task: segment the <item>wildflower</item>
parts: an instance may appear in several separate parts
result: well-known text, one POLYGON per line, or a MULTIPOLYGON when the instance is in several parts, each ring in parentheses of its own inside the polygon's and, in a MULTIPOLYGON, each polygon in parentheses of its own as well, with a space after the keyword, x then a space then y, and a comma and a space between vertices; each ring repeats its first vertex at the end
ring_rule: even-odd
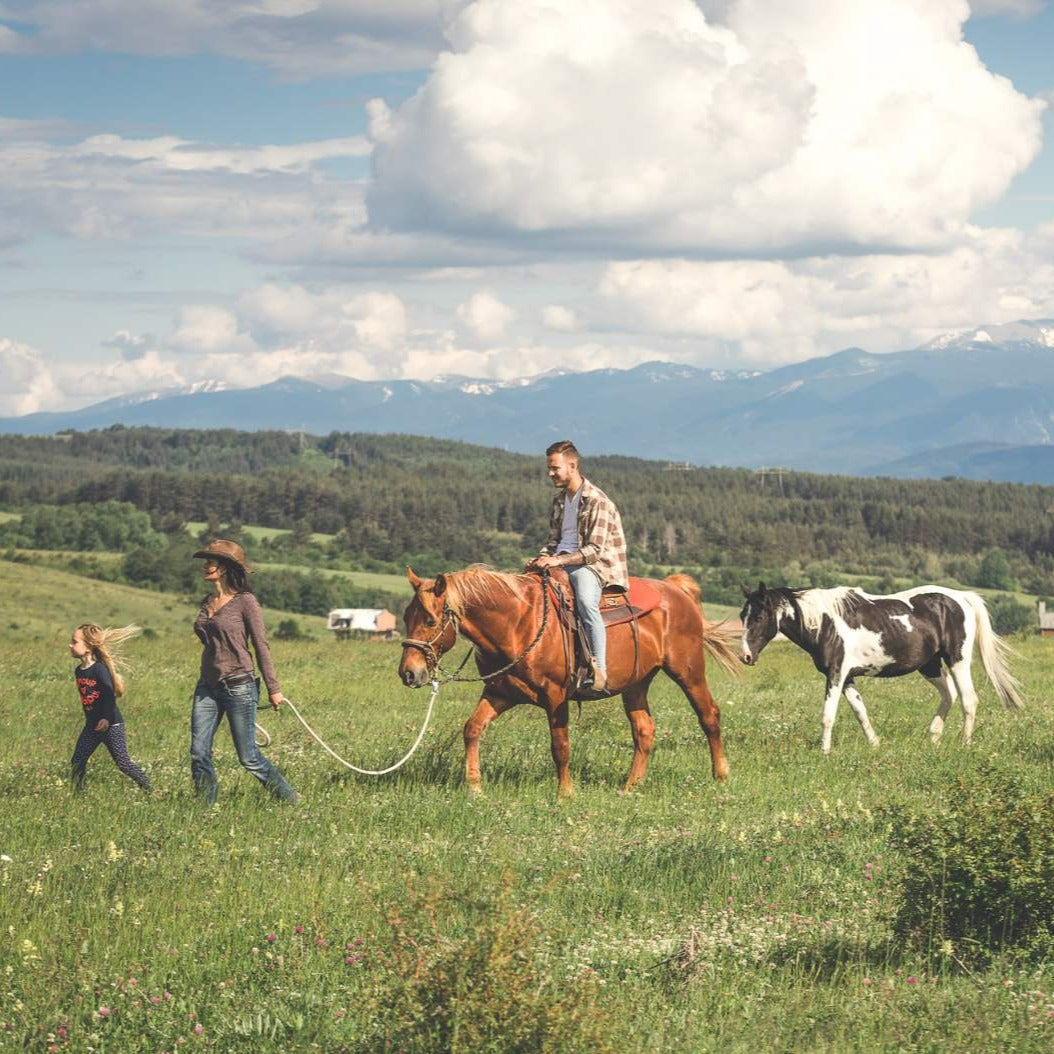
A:
POLYGON ((0 855, 0 862, 7 863, 13 862, 11 857, 5 853, 0 855))
POLYGON ((304 927, 301 925, 297 925, 294 930, 295 934, 300 935, 304 933, 304 927))
POLYGON ((203 1027, 201 1023, 196 1023, 193 1030, 196 1035, 200 1036, 203 1031, 203 1027))
POLYGON ((909 975, 906 980, 906 983, 910 985, 915 985, 917 982, 917 978, 913 975, 909 975))
POLYGON ((105 1006, 101 1006, 98 1012, 99 1016, 104 1019, 109 1017, 111 1013, 111 1009, 105 1006))
POLYGON ((161 997, 156 995, 151 995, 149 1000, 152 1005, 159 1005, 161 1001, 161 997))
POLYGON ((167 989, 164 993, 164 998, 166 1001, 172 999, 172 995, 167 989))
POLYGON ((269 933, 266 938, 269 943, 274 943, 277 939, 276 933, 269 933))

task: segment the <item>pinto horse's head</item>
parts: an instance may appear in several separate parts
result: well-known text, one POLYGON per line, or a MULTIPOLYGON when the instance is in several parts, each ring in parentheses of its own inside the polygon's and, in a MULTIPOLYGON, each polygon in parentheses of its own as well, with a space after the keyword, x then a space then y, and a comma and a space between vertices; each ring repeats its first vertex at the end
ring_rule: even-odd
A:
POLYGON ((763 582, 759 582, 757 590, 751 591, 744 584, 741 588, 746 599, 740 614, 740 619, 743 625, 743 632, 740 643, 739 658, 745 665, 754 665, 765 647, 779 632, 781 619, 787 612, 788 601, 785 590, 767 588, 763 582))
POLYGON ((442 574, 435 579, 421 579, 408 566, 407 577, 414 590, 414 596, 404 611, 406 635, 402 643, 402 656, 398 670, 399 678, 407 687, 419 687, 427 683, 433 676, 440 659, 454 644, 457 635, 455 620, 445 603, 446 581, 442 574))

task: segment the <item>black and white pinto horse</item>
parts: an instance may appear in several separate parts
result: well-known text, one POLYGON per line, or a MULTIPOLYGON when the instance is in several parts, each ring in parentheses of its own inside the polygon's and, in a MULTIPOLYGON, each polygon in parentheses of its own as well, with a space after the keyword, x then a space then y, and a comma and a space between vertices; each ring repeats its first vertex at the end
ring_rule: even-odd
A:
POLYGON ((928 730, 934 743, 940 740, 949 711, 958 694, 964 714, 964 741, 970 742, 978 703, 970 672, 973 649, 976 642, 985 672, 1007 708, 1021 707, 1020 685, 1006 665, 1011 649, 993 630, 984 600, 978 594, 929 585, 886 596, 873 596, 855 588, 808 589, 770 588, 761 583, 753 593, 743 586, 746 601, 740 615, 744 628, 739 653, 742 663, 754 665, 765 647, 779 632, 809 654, 818 670, 827 676, 822 722, 822 751, 830 753, 831 733, 841 694, 845 695, 871 745, 879 744, 854 681, 857 676, 892 677, 918 671, 938 689, 941 702, 928 730))

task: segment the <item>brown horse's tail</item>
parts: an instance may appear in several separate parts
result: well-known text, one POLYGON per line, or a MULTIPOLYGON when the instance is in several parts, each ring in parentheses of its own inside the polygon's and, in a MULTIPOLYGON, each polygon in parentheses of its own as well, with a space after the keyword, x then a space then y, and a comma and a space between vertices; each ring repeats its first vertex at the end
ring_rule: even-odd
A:
MULTIPOLYGON (((704 649, 733 677, 738 678, 742 675, 742 669, 737 656, 738 633, 723 620, 715 623, 707 620, 704 613, 702 617, 704 649)), ((666 577, 665 581, 680 589, 701 606, 702 590, 697 581, 689 575, 682 573, 676 573, 666 577)))

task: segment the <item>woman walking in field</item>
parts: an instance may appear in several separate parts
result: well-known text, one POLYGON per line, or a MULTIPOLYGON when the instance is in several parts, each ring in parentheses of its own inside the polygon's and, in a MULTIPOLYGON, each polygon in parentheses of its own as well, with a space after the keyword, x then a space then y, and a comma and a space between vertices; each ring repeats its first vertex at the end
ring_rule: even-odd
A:
POLYGON ((204 559, 203 577, 215 590, 202 600, 193 628, 203 645, 200 676, 194 693, 191 724, 191 771, 195 787, 210 806, 217 798, 217 781, 212 758, 214 737, 222 717, 226 714, 232 738, 241 764, 278 799, 294 804, 297 794, 277 768, 258 749, 255 734, 259 687, 248 645, 251 640, 272 707, 277 710, 283 699, 270 655, 260 605, 248 585, 249 570, 241 546, 227 539, 215 539, 193 556, 204 559))
POLYGON ((139 627, 132 625, 121 628, 102 628, 93 623, 85 623, 74 629, 69 646, 71 654, 79 660, 74 673, 86 723, 78 738, 71 761, 71 775, 75 789, 81 791, 84 785, 87 761, 98 746, 105 745, 119 770, 148 793, 152 787, 147 774, 129 757, 123 717, 116 700, 125 693, 125 683, 117 668, 121 663, 117 649, 126 641, 140 632, 139 627))

